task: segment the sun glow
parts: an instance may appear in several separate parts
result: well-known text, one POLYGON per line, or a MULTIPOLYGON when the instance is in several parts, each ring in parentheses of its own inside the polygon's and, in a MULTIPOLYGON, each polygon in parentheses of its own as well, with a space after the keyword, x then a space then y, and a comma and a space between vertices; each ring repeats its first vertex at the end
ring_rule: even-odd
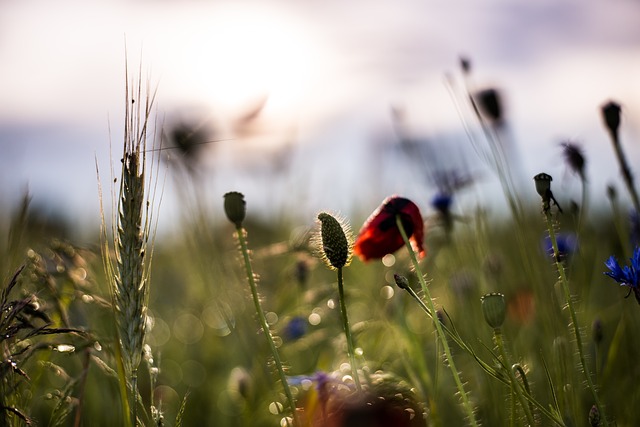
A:
POLYGON ((249 9, 233 8, 216 12, 213 17, 208 17, 206 25, 191 34, 196 42, 180 48, 180 56, 189 67, 182 66, 180 72, 189 80, 180 84, 184 89, 218 109, 239 113, 243 110, 266 100, 265 109, 295 111, 297 105, 308 92, 322 67, 322 49, 300 20, 277 10, 253 7, 249 9))

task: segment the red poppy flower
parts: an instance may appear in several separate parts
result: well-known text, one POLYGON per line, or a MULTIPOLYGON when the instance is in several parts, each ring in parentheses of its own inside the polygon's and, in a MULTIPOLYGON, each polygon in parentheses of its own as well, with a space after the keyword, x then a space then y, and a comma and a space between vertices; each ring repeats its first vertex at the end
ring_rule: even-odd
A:
POLYGON ((393 196, 386 199, 383 203, 367 220, 360 231, 354 246, 354 253, 364 261, 381 258, 400 249, 405 244, 396 223, 396 215, 400 216, 403 226, 415 252, 422 258, 425 254, 423 246, 424 226, 421 214, 417 206, 412 201, 401 197, 393 196))

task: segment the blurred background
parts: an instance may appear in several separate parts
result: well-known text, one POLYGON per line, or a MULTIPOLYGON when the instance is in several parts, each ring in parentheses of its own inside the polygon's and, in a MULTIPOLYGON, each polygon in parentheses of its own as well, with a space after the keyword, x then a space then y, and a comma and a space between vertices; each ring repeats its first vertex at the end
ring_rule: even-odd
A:
POLYGON ((173 227, 186 181, 172 179, 177 169, 197 181, 202 199, 218 210, 225 191, 244 191, 255 215, 308 218, 322 208, 349 214, 369 211, 390 193, 404 194, 425 207, 442 185, 443 178, 473 182, 455 201, 461 206, 489 205, 493 214, 500 215, 504 198, 495 177, 472 148, 471 139, 483 137, 470 114, 466 89, 497 88, 504 105, 503 136, 512 167, 521 180, 521 197, 534 196, 531 176, 544 171, 555 177, 558 198, 566 200, 580 193, 579 179, 566 169, 560 143, 571 139, 582 147, 588 162, 588 179, 595 198, 620 177, 598 109, 611 98, 623 106, 622 142, 634 168, 639 157, 640 105, 640 30, 637 24, 640 8, 638 1, 537 1, 426 2, 421 0, 337 2, 243 1, 34 1, 0 1, 0 208, 6 214, 28 190, 34 207, 46 216, 72 219, 76 231, 95 231, 99 216, 96 162, 104 184, 109 182, 111 160, 118 174, 124 121, 125 59, 131 76, 140 73, 156 89, 156 145, 162 141, 160 179, 163 195, 159 225, 161 233, 173 227), (472 71, 464 80, 459 59, 468 58, 472 71))
MULTIPOLYGON (((466 337, 484 352, 493 337, 482 321, 480 295, 500 290, 507 298, 509 320, 504 329, 516 356, 533 369, 530 378, 545 407, 551 400, 545 369, 548 359, 568 425, 585 424, 593 402, 571 388, 584 380, 576 366, 571 335, 549 250, 532 177, 543 171, 553 176, 553 194, 567 214, 554 216, 573 288, 580 299, 580 318, 611 419, 621 426, 636 424, 640 391, 627 378, 640 377, 637 304, 603 273, 608 257, 628 258, 640 235, 638 216, 628 217, 629 202, 600 108, 612 99, 622 106, 621 143, 634 173, 640 173, 640 3, 634 0, 434 1, 416 0, 374 1, 82 1, 0 0, 0 268, 6 276, 27 262, 21 290, 60 304, 46 307, 69 315, 69 323, 96 332, 96 341, 73 339, 75 354, 45 353, 24 365, 40 376, 42 360, 64 365, 72 377, 85 371, 78 355, 93 355, 107 366, 113 361, 109 296, 97 246, 100 218, 99 170, 108 225, 114 177, 120 177, 127 79, 142 78, 142 90, 135 103, 142 106, 147 93, 156 93, 148 145, 156 187, 152 223, 157 220, 147 340, 161 369, 157 387, 141 383, 142 395, 162 401, 169 419, 178 412, 182 396, 190 392, 185 425, 273 426, 277 411, 267 411, 276 399, 267 346, 259 338, 231 226, 222 215, 223 193, 242 191, 248 203, 247 230, 267 314, 292 376, 337 370, 345 356, 335 294, 335 275, 320 264, 308 239, 318 211, 325 210, 345 216, 355 230, 386 196, 396 193, 417 203, 427 223, 423 267, 433 282, 434 295, 466 337), (514 219, 506 198, 523 203, 522 216, 514 219), (617 188, 618 199, 606 196, 609 184, 617 188), (27 192, 32 199, 28 211, 22 201, 27 192)), ((368 365, 409 379, 436 415, 434 425, 461 425, 463 420, 453 382, 438 371, 439 349, 419 308, 394 286, 393 272, 411 275, 405 253, 378 263, 353 262, 347 276, 350 317, 368 365)), ((118 407, 118 390, 107 369, 95 363, 84 392, 73 389, 92 425, 114 425, 104 411, 118 407)), ((460 370, 466 374, 486 425, 499 425, 510 416, 502 384, 472 380, 484 375, 473 359, 460 358, 460 370)), ((56 419, 51 390, 67 386, 57 373, 27 392, 34 398, 24 405, 37 420, 56 419)))

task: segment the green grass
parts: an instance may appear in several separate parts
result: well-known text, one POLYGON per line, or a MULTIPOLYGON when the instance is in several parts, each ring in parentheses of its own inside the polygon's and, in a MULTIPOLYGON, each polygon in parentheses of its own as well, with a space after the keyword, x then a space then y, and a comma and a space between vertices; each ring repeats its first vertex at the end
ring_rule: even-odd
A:
MULTIPOLYGON (((276 377, 270 368, 270 350, 260 335, 233 237, 233 225, 222 223, 202 224, 210 235, 185 230, 180 239, 156 242, 149 306, 156 322, 148 337, 159 369, 156 398, 162 392, 166 426, 174 419, 185 394, 189 392, 182 425, 255 426, 278 425, 280 416, 269 413, 269 403, 283 400, 276 377)), ((487 292, 503 292, 509 308, 502 330, 510 360, 524 367, 534 398, 547 408, 553 404, 552 386, 565 424, 584 425, 593 402, 579 367, 575 344, 553 260, 542 253, 539 240, 544 236, 543 217, 533 210, 525 222, 527 259, 521 259, 510 223, 478 225, 482 219, 457 227, 449 242, 433 242, 422 267, 438 307, 444 307, 463 340, 484 360, 493 361, 492 329, 483 321, 480 297, 487 292), (533 274, 524 274, 526 264, 533 274)), ((37 294, 54 327, 63 327, 65 316, 71 327, 86 330, 91 337, 63 334, 2 341, 4 355, 15 345, 47 345, 18 365, 30 379, 3 372, 3 385, 17 384, 11 403, 40 424, 49 424, 59 395, 82 401, 82 420, 93 425, 108 425, 120 417, 117 375, 101 365, 114 367, 112 320, 108 306, 109 296, 96 248, 77 249, 42 235, 28 235, 28 228, 20 246, 2 254, 2 260, 20 258, 28 264, 13 294, 37 294), (50 349, 61 342, 75 345, 75 352, 63 353, 50 349), (67 375, 45 368, 49 363, 63 368, 67 375), (74 253, 73 257, 59 255, 61 246, 74 253), (86 273, 86 279, 77 280, 78 268, 86 273), (81 387, 87 357, 91 358, 81 387)), ((354 260, 343 272, 354 340, 363 351, 360 363, 371 371, 382 370, 407 380, 429 410, 429 425, 464 425, 465 415, 436 341, 432 323, 409 296, 393 285, 392 273, 407 275, 417 290, 407 253, 399 250, 394 267, 354 260)), ((335 275, 318 262, 311 249, 288 240, 292 229, 305 224, 271 226, 253 221, 249 201, 249 218, 246 223, 255 271, 260 275, 259 287, 265 312, 278 314, 271 326, 289 375, 311 375, 318 370, 332 371, 348 360, 338 307, 335 275), (306 333, 297 340, 287 340, 283 329, 292 316, 309 317, 313 312, 322 319, 318 325, 307 324, 306 333), (301 283, 294 273, 301 262, 309 269, 307 281, 301 283)), ((638 415, 639 392, 632 379, 640 375, 637 359, 640 348, 635 332, 640 325, 640 308, 632 298, 624 299, 624 291, 602 273, 607 256, 621 252, 612 217, 602 217, 585 226, 578 251, 566 265, 590 369, 609 418, 620 426, 633 425, 638 415), (594 342, 591 326, 597 319, 602 325, 602 341, 594 342)), ((482 425, 508 425, 511 411, 509 388, 486 373, 473 358, 450 341, 453 357, 482 425)), ((148 380, 142 367, 139 374, 142 399, 148 404, 148 380)), ((73 405, 63 425, 69 425, 78 407, 73 405)), ((15 416, 7 415, 8 425, 21 425, 15 416)), ((536 410, 541 426, 551 423, 536 410)), ((519 414, 514 425, 523 425, 519 414)), ((560 230, 565 218, 558 216, 560 230)))
MULTIPOLYGON (((409 425, 458 426, 469 424, 471 412, 483 426, 527 425, 527 417, 539 425, 586 426, 597 395, 606 416, 599 425, 634 426, 640 417, 639 363, 640 306, 604 273, 606 259, 613 254, 622 260, 630 256, 629 227, 621 201, 610 211, 576 216, 550 207, 553 232, 579 233, 579 249, 562 262, 567 283, 561 282, 556 260, 542 250, 542 240, 549 232, 541 204, 528 205, 513 188, 508 174, 501 174, 512 211, 498 221, 487 216, 485 205, 463 214, 467 221, 426 222, 427 257, 419 262, 426 283, 420 283, 406 247, 396 251, 393 265, 355 260, 340 269, 354 350, 345 336, 336 276, 318 258, 315 215, 303 221, 284 218, 267 224, 247 199, 247 217, 241 225, 247 233, 247 256, 239 256, 236 228, 203 202, 201 184, 188 176, 178 177, 182 185, 191 186, 182 200, 182 221, 175 234, 156 239, 150 275, 146 342, 151 353, 143 357, 133 385, 119 370, 123 355, 119 350, 110 286, 101 263, 100 233, 81 242, 63 233, 70 228, 36 223, 27 199, 7 221, 0 221, 2 289, 0 391, 0 426, 41 425, 123 425, 129 413, 126 402, 140 403, 134 412, 144 425, 277 426, 288 413, 287 397, 295 400, 303 421, 326 402, 328 411, 359 408, 364 399, 370 408, 380 404, 380 397, 408 411, 426 412, 426 422, 415 416, 409 425), (484 321, 481 296, 496 291, 505 295, 507 317, 497 332, 484 321), (338 373, 326 399, 319 390, 300 386, 301 377, 323 381, 317 372, 338 373), (342 365, 355 361, 366 398, 340 377, 352 372, 342 365), (274 364, 274 346, 292 385, 292 396, 286 396, 274 364), (395 274, 406 277, 425 307, 395 284, 395 274), (436 337, 430 302, 424 300, 423 285, 427 286, 442 326, 436 337), (247 289, 247 262, 257 276, 258 302, 247 289), (302 317, 304 328, 294 339, 287 330, 289 320, 302 317), (256 309, 264 311, 274 341, 265 339, 256 309), (567 305, 565 284, 571 296, 579 341, 567 305), (137 390, 140 398, 123 401, 121 395, 137 390), (594 389, 590 390, 584 372, 589 372, 594 389), (458 392, 464 387, 466 404, 462 404, 458 392), (446 360, 455 361, 455 376, 446 360)), ((437 215, 424 200, 414 200, 425 217, 437 215)), ((364 218, 346 218, 357 231, 364 218)), ((604 200, 605 194, 591 194, 589 200, 604 200)), ((303 426, 326 425, 301 421, 303 426)))

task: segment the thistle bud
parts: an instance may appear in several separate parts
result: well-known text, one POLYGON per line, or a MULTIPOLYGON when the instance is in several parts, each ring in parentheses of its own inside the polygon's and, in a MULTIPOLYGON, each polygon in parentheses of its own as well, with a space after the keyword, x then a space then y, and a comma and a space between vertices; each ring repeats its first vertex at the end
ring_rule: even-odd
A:
POLYGON ((492 328, 496 329, 501 327, 504 321, 506 314, 506 304, 503 293, 488 293, 481 298, 483 314, 486 321, 492 328))
POLYGON ((572 171, 578 175, 581 179, 585 180, 585 165, 586 161, 581 147, 577 144, 572 142, 566 142, 561 144, 563 148, 563 155, 566 162, 572 171))
POLYGON ((347 236, 351 234, 348 226, 344 226, 334 217, 327 213, 321 212, 317 217, 321 224, 320 237, 320 242, 323 257, 329 266, 337 269, 346 266, 350 261, 352 253, 352 247, 350 240, 347 236))
POLYGON ((617 135, 618 130, 620 123, 620 115, 621 109, 620 105, 615 102, 610 101, 601 108, 603 118, 606 126, 609 131, 612 135, 617 135))
POLYGON ((229 192, 224 195, 224 207, 225 213, 228 219, 237 227, 241 227, 246 214, 246 203, 243 194, 238 192, 229 192))

